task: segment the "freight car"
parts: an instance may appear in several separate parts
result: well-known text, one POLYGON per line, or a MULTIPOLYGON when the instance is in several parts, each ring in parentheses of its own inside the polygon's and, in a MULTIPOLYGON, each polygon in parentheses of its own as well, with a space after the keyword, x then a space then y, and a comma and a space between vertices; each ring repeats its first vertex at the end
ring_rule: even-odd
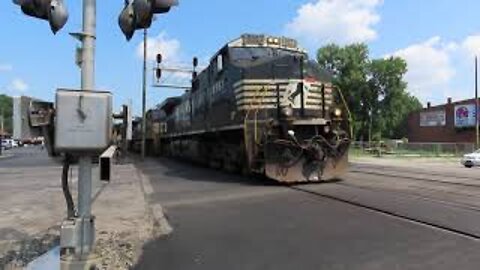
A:
POLYGON ((277 181, 291 183, 329 180, 340 177, 348 166, 348 150, 350 142, 346 117, 346 109, 331 82, 331 76, 315 62, 308 59, 306 52, 298 46, 296 40, 283 37, 245 34, 222 47, 212 58, 209 65, 201 72, 193 77, 191 89, 181 96, 169 98, 158 106, 157 116, 156 129, 161 133, 155 144, 162 155, 184 158, 218 168, 245 173, 259 173, 277 181))

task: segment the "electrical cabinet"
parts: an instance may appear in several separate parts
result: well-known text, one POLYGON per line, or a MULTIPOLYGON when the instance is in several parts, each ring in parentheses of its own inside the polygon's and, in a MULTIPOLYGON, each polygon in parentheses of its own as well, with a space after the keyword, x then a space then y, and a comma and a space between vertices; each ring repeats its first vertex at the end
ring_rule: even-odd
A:
POLYGON ((55 149, 60 152, 97 152, 103 150, 109 146, 112 132, 112 96, 110 92, 69 90, 63 89, 59 89, 56 93, 55 143, 55 149))

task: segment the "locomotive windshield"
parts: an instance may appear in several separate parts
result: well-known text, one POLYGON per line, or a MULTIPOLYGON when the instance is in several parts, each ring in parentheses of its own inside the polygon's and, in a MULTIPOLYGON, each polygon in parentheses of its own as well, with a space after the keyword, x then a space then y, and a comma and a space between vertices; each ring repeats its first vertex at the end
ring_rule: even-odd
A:
POLYGON ((231 61, 236 62, 251 61, 255 61, 259 59, 268 59, 275 58, 288 55, 297 55, 299 56, 303 54, 297 52, 293 52, 288 50, 276 48, 264 47, 233 47, 229 49, 229 53, 231 61))
POLYGON ((316 61, 310 60, 305 64, 304 71, 304 77, 307 78, 313 78, 317 80, 317 81, 328 82, 332 80, 332 74, 326 70, 320 67, 320 66, 316 61))

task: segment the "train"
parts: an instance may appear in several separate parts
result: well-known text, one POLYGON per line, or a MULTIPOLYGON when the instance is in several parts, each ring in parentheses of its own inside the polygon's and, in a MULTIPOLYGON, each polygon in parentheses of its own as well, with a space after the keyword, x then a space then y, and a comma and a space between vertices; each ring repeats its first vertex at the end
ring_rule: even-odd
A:
POLYGON ((331 72, 321 68, 317 62, 309 59, 305 50, 300 47, 295 39, 259 34, 245 34, 223 46, 211 59, 208 66, 192 77, 191 88, 181 95, 168 98, 147 113, 147 148, 151 154, 185 159, 218 169, 246 174, 260 174, 282 183, 317 182, 339 179, 348 168, 348 151, 350 142, 348 110, 339 89, 334 88, 331 72))

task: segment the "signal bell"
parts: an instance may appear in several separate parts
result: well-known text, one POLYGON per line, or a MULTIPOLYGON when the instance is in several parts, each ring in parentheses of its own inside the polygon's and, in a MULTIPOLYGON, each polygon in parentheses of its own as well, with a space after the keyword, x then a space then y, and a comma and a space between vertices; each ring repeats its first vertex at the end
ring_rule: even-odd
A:
POLYGON ((159 14, 168 12, 172 6, 178 6, 178 0, 134 0, 132 1, 126 0, 125 5, 119 16, 119 25, 127 40, 129 40, 133 37, 135 30, 149 28, 151 25, 154 14, 159 14))
POLYGON ((23 13, 30 16, 44 20, 46 20, 49 22, 51 30, 55 34, 62 28, 63 28, 67 21, 69 16, 64 0, 13 0, 13 3, 20 6, 23 13))

